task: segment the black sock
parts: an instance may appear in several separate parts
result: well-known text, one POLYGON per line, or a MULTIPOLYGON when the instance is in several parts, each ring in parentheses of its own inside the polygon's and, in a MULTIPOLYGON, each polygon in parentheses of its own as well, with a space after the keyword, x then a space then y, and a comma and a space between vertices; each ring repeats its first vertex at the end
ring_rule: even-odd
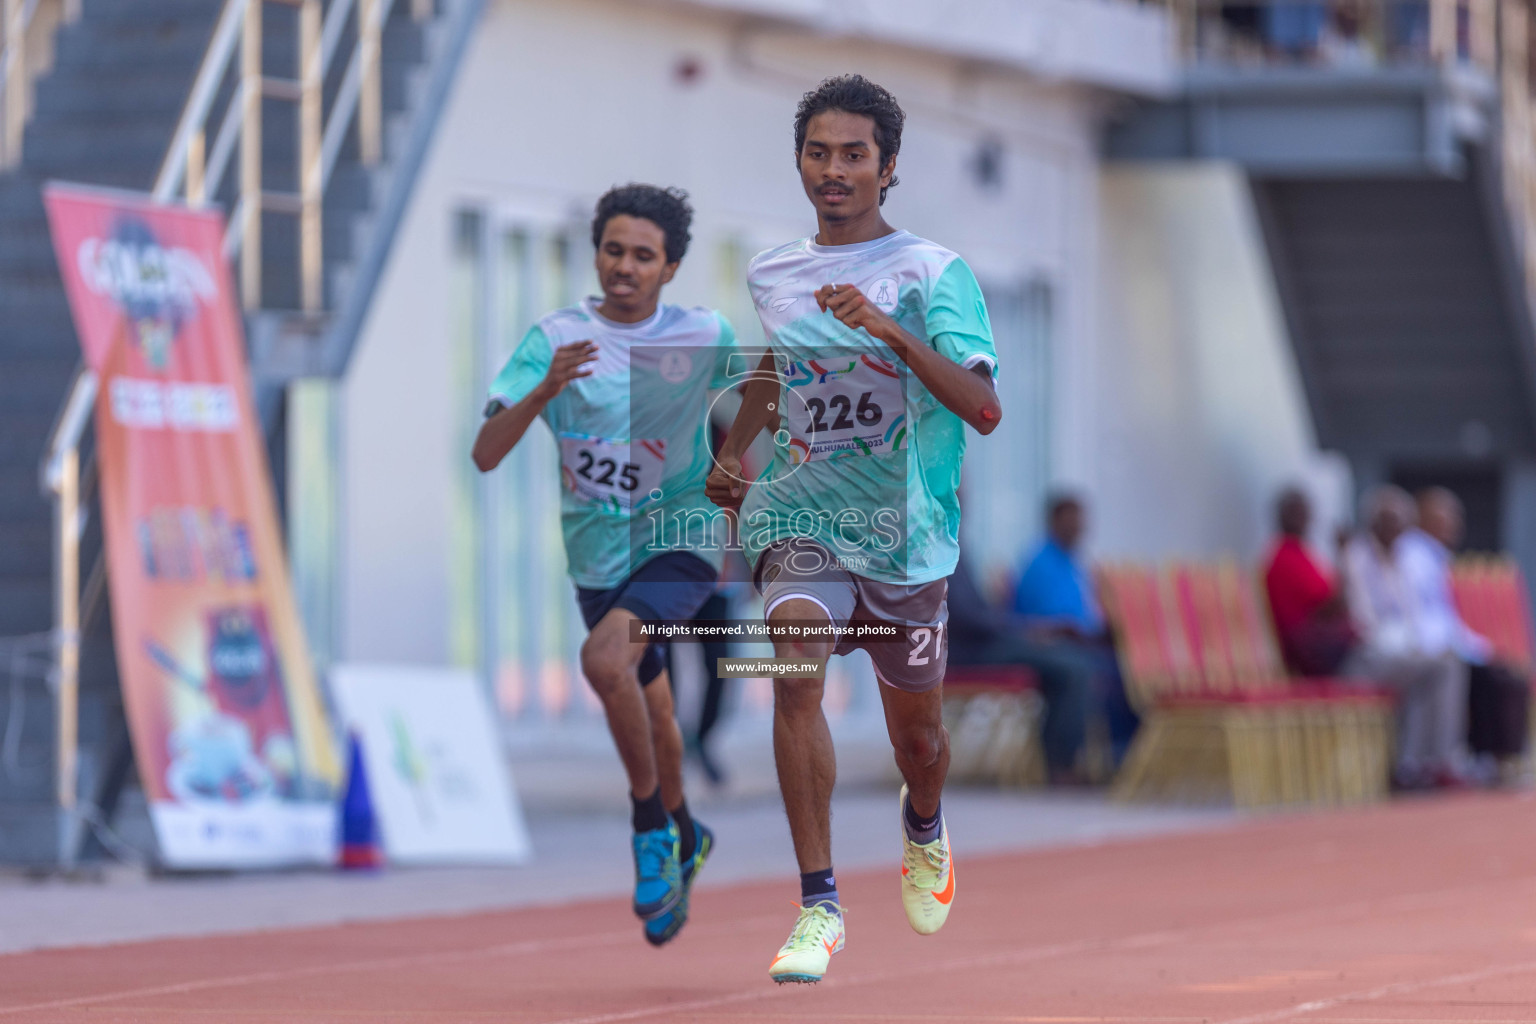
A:
POLYGON ((696 833, 685 800, 669 813, 678 828, 680 840, 679 851, 679 862, 685 862, 693 856, 696 850, 696 833))
POLYGON ((916 814, 909 797, 904 806, 904 822, 908 838, 915 843, 924 844, 934 841, 939 835, 941 819, 941 808, 937 808, 931 818, 924 818, 916 814))
POLYGON ((637 832, 645 832, 665 828, 668 822, 667 813, 658 788, 653 794, 646 798, 636 798, 632 792, 631 797, 633 807, 632 816, 633 829, 637 832))
POLYGON ((801 874, 802 907, 808 908, 820 903, 829 903, 839 906, 839 900, 832 868, 801 874))

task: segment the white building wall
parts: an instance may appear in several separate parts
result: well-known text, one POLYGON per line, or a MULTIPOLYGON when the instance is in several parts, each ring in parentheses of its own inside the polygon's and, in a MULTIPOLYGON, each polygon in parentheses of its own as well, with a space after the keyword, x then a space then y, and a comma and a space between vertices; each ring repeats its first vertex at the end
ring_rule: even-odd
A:
POLYGON ((586 222, 594 198, 615 182, 640 180, 685 186, 697 207, 693 248, 667 298, 673 302, 718 304, 714 248, 727 236, 765 245, 811 232, 815 224, 793 168, 792 113, 800 94, 828 74, 858 69, 892 89, 910 114, 887 218, 961 252, 981 276, 1004 283, 1042 277, 1061 292, 1054 342, 1068 368, 1084 328, 1078 312, 1091 306, 1078 282, 1092 280, 1091 245, 1083 245, 1079 226, 1092 217, 1095 132, 1089 95, 1068 85, 1040 85, 1017 73, 977 70, 950 56, 920 57, 908 49, 816 37, 788 27, 745 31, 726 17, 691 11, 582 0, 557 3, 492 2, 463 68, 343 387, 344 497, 340 657, 438 662, 449 659, 452 490, 465 454, 458 446, 459 417, 478 414, 479 395, 455 394, 450 354, 452 218, 466 204, 523 212, 536 219, 586 222), (985 138, 1002 145, 1001 185, 978 186, 970 165, 985 138), (698 63, 698 79, 684 83, 676 71, 683 60, 698 63))
MULTIPOLYGON (((636 180, 686 187, 697 209, 693 247, 666 299, 673 302, 745 307, 744 283, 727 292, 718 252, 728 239, 752 249, 808 234, 815 223, 793 167, 792 114, 799 96, 826 75, 857 69, 892 89, 910 116, 886 218, 962 253, 986 283, 1049 294, 1048 447, 1054 477, 1084 486, 1098 513, 1097 551, 1120 553, 1253 550, 1269 485, 1310 462, 1311 443, 1271 299, 1263 294, 1257 236, 1237 211, 1236 183, 1101 171, 1096 153, 1101 96, 1090 87, 890 43, 816 34, 788 23, 745 22, 728 10, 604 0, 492 0, 468 54, 342 389, 342 577, 337 658, 442 663, 454 659, 455 499, 467 458, 462 433, 478 416, 482 396, 454 379, 452 252, 456 212, 474 206, 512 223, 585 224, 595 197, 614 183, 636 180), (984 187, 972 170, 980 145, 1000 146, 1000 183, 984 187), (1185 217, 1202 228, 1179 241, 1185 217)), ((1005 408, 1003 429, 971 448, 984 472, 969 474, 967 544, 987 571, 1012 566, 1038 527, 1037 495, 1010 474, 1010 454, 1038 442, 1025 410, 1005 408)), ((999 337, 1003 369, 1025 364, 1012 337, 999 337)), ((496 365, 519 339, 497 337, 496 365)))
POLYGON ((1095 552, 1112 558, 1235 555, 1249 561, 1259 556, 1273 532, 1273 500, 1282 485, 1300 483, 1314 495, 1319 548, 1328 551, 1327 526, 1345 516, 1350 488, 1344 461, 1318 452, 1248 186, 1241 171, 1226 165, 1185 165, 1111 167, 1102 173, 1100 226, 1102 328, 1098 333, 1090 459, 1079 471, 1096 503, 1095 552))

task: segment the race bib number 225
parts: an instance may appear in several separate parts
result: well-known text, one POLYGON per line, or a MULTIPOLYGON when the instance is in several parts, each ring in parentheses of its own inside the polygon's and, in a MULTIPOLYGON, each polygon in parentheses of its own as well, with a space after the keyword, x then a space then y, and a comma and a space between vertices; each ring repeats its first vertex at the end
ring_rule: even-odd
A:
POLYGON ((665 462, 665 441, 657 439, 626 442, 575 435, 563 435, 559 438, 563 483, 567 489, 588 500, 619 510, 627 511, 650 500, 653 491, 659 491, 665 462))

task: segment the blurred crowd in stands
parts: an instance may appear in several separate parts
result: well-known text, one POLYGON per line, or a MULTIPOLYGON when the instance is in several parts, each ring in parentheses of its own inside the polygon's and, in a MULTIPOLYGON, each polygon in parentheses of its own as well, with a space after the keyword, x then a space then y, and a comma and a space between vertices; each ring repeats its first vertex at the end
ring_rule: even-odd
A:
POLYGON ((1463 514, 1460 501, 1448 490, 1431 488, 1412 498, 1401 489, 1385 485, 1364 495, 1358 531, 1339 533, 1335 571, 1307 543, 1312 508, 1300 489, 1284 491, 1277 504, 1278 537, 1265 566, 1265 585, 1283 656, 1300 677, 1352 679, 1389 688, 1397 695, 1397 747, 1393 784, 1407 790, 1495 782, 1498 761, 1523 753, 1528 732, 1529 683, 1515 667, 1497 660, 1491 642, 1465 625, 1454 598, 1452 580, 1454 553, 1462 540, 1463 514))
MULTIPOLYGON (((1321 64, 1343 67, 1421 60, 1429 56, 1430 6, 1428 0, 1293 0, 1275 3, 1264 0, 1242 0, 1220 4, 1219 16, 1201 21, 1199 46, 1204 54, 1232 64, 1278 63, 1321 64)), ((1458 35, 1465 35, 1466 26, 1458 26, 1458 35)))
MULTIPOLYGON (((1317 555, 1306 539, 1312 524, 1311 504, 1301 489, 1288 489, 1277 500, 1278 535, 1260 569, 1282 655, 1296 679, 1391 692, 1398 707, 1393 786, 1403 791, 1494 784, 1527 746, 1530 684, 1520 670, 1495 658, 1492 645, 1463 622, 1452 593, 1452 567, 1464 524, 1460 501, 1447 489, 1426 489, 1416 501, 1398 487, 1381 487, 1364 496, 1358 531, 1339 531, 1335 565, 1317 555)), ((1040 728, 1049 782, 1061 786, 1084 782, 1084 755, 1091 721, 1100 721, 1113 768, 1121 762, 1137 727, 1137 716, 1126 694, 1112 638, 1081 551, 1087 511, 1081 498, 1063 493, 1048 499, 1046 536, 1022 559, 1008 602, 989 601, 964 558, 949 584, 952 666, 1022 665, 1035 673, 1044 707, 1040 728)))

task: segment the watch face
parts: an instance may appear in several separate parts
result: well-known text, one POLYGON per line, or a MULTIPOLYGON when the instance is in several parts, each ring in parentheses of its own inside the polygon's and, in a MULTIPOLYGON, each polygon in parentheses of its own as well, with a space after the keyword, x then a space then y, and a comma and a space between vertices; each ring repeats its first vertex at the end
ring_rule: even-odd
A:
POLYGON ((484 408, 483 417, 488 419, 496 415, 500 412, 507 408, 499 399, 491 399, 484 408))

